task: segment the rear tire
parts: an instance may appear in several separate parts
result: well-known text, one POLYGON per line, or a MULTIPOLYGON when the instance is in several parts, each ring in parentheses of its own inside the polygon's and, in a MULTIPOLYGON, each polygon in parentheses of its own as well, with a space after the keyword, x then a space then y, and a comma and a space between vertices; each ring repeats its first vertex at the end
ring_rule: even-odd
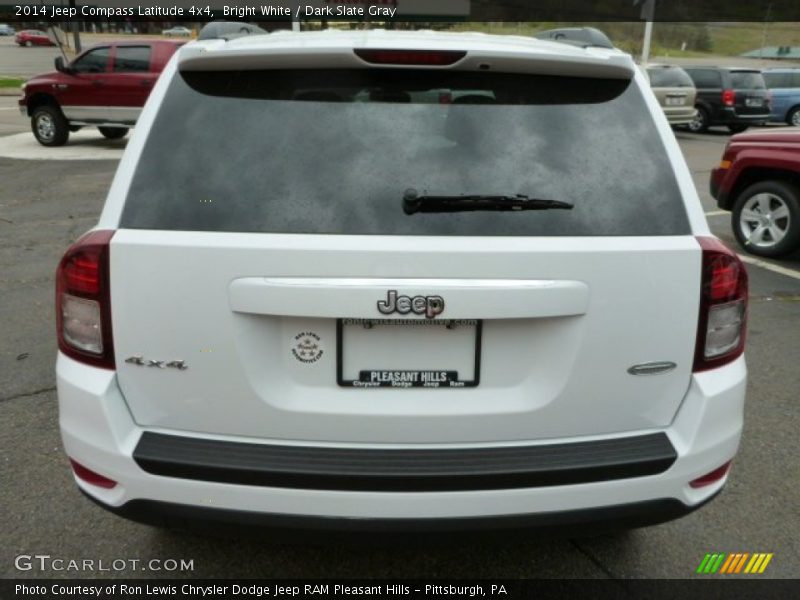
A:
POLYGON ((98 129, 103 136, 108 139, 114 140, 123 138, 128 132, 129 128, 105 127, 98 127, 98 129))
POLYGON ((800 106, 794 108, 788 113, 787 118, 787 125, 793 126, 800 127, 800 106))
POLYGON ((692 133, 703 133, 707 131, 709 126, 709 115, 707 110, 702 107, 697 107, 697 113, 694 120, 686 126, 692 133))
POLYGON ((37 140, 41 145, 49 147, 62 146, 68 141, 70 131, 68 122, 61 111, 57 106, 47 105, 43 105, 34 109, 31 119, 31 125, 32 131, 37 140))
POLYGON ((740 133, 748 129, 749 125, 745 124, 730 124, 732 125, 728 125, 728 127, 729 131, 733 134, 740 133))
POLYGON ((734 234, 740 245, 749 253, 765 257, 778 257, 789 253, 800 247, 800 190, 794 185, 784 181, 768 180, 753 184, 740 193, 733 206, 731 223, 734 234))

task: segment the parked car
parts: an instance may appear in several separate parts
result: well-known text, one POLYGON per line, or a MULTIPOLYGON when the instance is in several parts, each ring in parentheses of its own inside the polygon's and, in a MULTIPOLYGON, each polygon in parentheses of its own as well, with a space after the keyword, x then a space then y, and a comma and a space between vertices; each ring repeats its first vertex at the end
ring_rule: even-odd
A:
POLYGON ((693 81, 681 67, 674 65, 658 65, 652 64, 647 66, 647 73, 650 85, 671 125, 687 125, 693 122, 696 116, 695 100, 696 96, 696 90, 693 81))
POLYGON ((16 34, 16 29, 5 23, 0 23, 0 36, 11 36, 16 34))
POLYGON ((192 32, 188 28, 181 26, 177 26, 162 31, 162 35, 169 37, 190 37, 192 32))
POLYGON ((15 41, 18 45, 27 47, 38 46, 55 46, 56 44, 49 38, 47 33, 39 30, 23 30, 15 34, 15 41))
POLYGON ((776 68, 763 71, 765 82, 772 95, 771 112, 771 122, 783 122, 793 126, 800 126, 800 68, 776 68))
POLYGON ((32 131, 39 143, 46 146, 60 146, 68 141, 69 133, 86 126, 97 126, 102 135, 110 139, 122 138, 135 123, 147 98, 161 71, 174 53, 185 42, 140 40, 133 42, 113 42, 88 49, 66 66, 61 57, 55 59, 56 71, 35 76, 25 83, 19 105, 21 114, 30 118, 32 131))
POLYGON ((246 35, 260 35, 269 33, 268 31, 256 25, 251 24, 238 21, 226 21, 218 20, 207 24, 202 29, 197 40, 224 38, 228 40, 246 35))
POLYGON ((732 228, 738 242, 749 253, 767 257, 779 257, 800 249, 800 131, 786 128, 736 134, 728 142, 719 165, 712 170, 710 185, 711 193, 721 209, 732 211, 732 228))
POLYGON ((697 89, 696 107, 698 112, 696 118, 689 126, 690 131, 705 132, 710 126, 725 125, 733 133, 744 131, 751 125, 762 125, 770 119, 770 95, 760 71, 746 68, 704 67, 685 67, 685 71, 690 75, 697 89))
POLYGON ((127 146, 98 224, 64 254, 57 271, 58 389, 61 434, 79 488, 101 506, 122 516, 161 525, 192 520, 382 531, 455 530, 490 527, 632 527, 676 518, 702 506, 722 490, 742 432, 746 369, 743 354, 747 276, 738 256, 710 234, 690 174, 669 125, 646 100, 649 84, 628 55, 609 46, 587 48, 547 41, 478 34, 360 30, 291 33, 186 44, 168 64, 140 122, 137 143, 127 146))

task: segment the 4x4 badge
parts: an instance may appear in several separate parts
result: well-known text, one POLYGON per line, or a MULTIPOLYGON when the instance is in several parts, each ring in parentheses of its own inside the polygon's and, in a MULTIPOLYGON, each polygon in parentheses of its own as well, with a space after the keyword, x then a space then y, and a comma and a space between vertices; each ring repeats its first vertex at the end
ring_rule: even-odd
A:
POLYGON ((445 307, 444 299, 440 296, 423 296, 419 295, 412 297, 404 295, 398 295, 397 290, 388 290, 386 300, 381 300, 377 302, 377 310, 383 314, 390 314, 396 312, 400 314, 407 314, 410 312, 417 314, 424 314, 426 318, 433 318, 442 313, 445 307))
POLYGON ((163 360, 147 359, 140 355, 135 355, 125 359, 125 363, 141 366, 160 368, 160 369, 167 368, 174 368, 182 371, 188 369, 188 364, 183 360, 168 360, 170 361, 163 360))

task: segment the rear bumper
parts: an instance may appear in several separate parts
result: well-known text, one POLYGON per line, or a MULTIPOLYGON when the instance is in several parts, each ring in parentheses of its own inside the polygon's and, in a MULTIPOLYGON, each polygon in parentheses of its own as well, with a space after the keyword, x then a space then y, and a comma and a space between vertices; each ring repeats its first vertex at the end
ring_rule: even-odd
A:
POLYGON ((688 125, 695 119, 697 111, 694 107, 686 108, 662 107, 666 117, 670 125, 688 125))
MULTIPOLYGON (((386 489, 327 489, 280 486, 272 482, 221 482, 147 472, 134 458, 145 431, 134 422, 117 385, 115 372, 87 367, 59 354, 57 366, 60 424, 65 450, 69 456, 86 467, 118 482, 113 489, 103 489, 75 479, 81 489, 104 507, 133 518, 154 514, 196 514, 202 519, 239 521, 238 513, 269 524, 274 519, 296 518, 314 527, 332 518, 349 526, 386 521, 395 526, 420 520, 427 524, 444 519, 460 530, 473 519, 512 523, 518 517, 536 526, 546 523, 583 523, 582 519, 605 521, 604 514, 629 513, 642 524, 675 518, 701 505, 722 488, 725 479, 703 488, 693 489, 688 483, 734 458, 741 434, 746 377, 744 358, 719 369, 694 375, 681 406, 672 423, 662 431, 645 431, 593 438, 548 440, 534 443, 492 446, 544 452, 557 446, 611 441, 663 433, 675 454, 674 460, 648 472, 622 474, 620 478, 595 478, 549 482, 522 481, 522 487, 470 486, 428 491, 413 487, 386 489), (654 520, 642 514, 662 514, 654 520)), ((233 439, 207 435, 203 438, 251 444, 269 443, 265 440, 233 439)), ((360 444, 346 447, 374 451, 386 449, 377 445, 360 444)), ((321 449, 344 446, 305 443, 297 447, 321 449)), ((187 436, 185 432, 160 431, 171 436, 187 436)), ((468 449, 487 449, 487 444, 476 444, 468 449)), ((409 445, 408 450, 425 450, 420 446, 409 445)))
POLYGON ((769 122, 770 118, 770 113, 766 112, 754 114, 745 114, 737 113, 735 109, 730 107, 725 107, 718 111, 714 122, 724 124, 745 124, 750 125, 769 122))
POLYGON ((321 534, 325 540, 331 535, 383 534, 413 537, 423 534, 441 534, 482 533, 511 535, 534 529, 538 535, 548 534, 563 535, 571 533, 583 536, 658 524, 687 515, 712 500, 716 493, 695 506, 688 506, 675 499, 661 499, 597 508, 514 515, 494 515, 485 517, 431 518, 411 518, 397 519, 328 517, 266 513, 195 506, 148 500, 133 500, 119 507, 108 506, 85 492, 87 497, 101 507, 123 518, 153 526, 200 531, 204 532, 235 529, 246 532, 255 528, 269 528, 272 537, 284 532, 294 540, 298 533, 321 534))

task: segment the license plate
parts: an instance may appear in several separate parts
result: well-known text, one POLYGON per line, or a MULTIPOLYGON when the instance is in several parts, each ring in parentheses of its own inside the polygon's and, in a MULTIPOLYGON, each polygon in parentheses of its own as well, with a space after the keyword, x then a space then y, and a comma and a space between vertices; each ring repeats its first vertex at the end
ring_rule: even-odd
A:
POLYGON ((338 319, 337 324, 337 384, 344 387, 365 388, 395 388, 406 389, 417 388, 444 389, 474 387, 479 383, 481 332, 483 323, 479 320, 406 320, 372 319, 338 319))
POLYGON ((685 101, 685 97, 667 97, 666 100, 666 105, 669 106, 684 105, 685 101))
POLYGON ((755 98, 749 97, 745 99, 745 105, 749 107, 759 107, 763 106, 763 99, 759 98, 755 98))

